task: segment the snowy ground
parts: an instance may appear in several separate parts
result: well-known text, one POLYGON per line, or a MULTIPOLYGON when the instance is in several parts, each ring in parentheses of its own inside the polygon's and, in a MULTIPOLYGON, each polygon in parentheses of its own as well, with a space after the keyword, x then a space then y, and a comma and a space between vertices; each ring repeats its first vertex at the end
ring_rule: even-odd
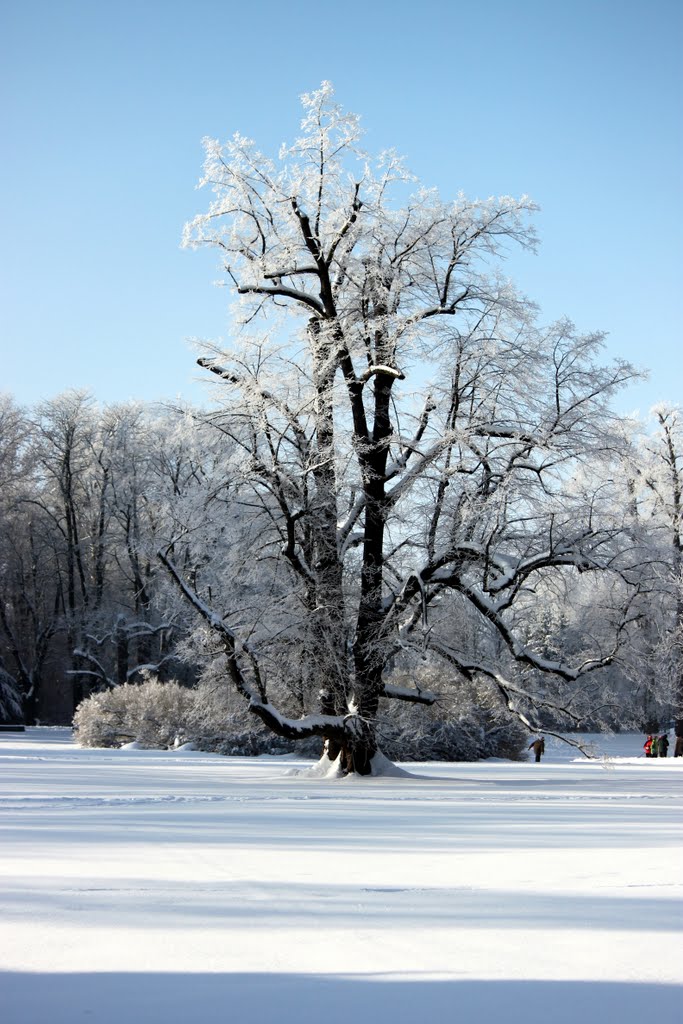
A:
POLYGON ((625 736, 597 741, 609 757, 591 762, 553 744, 541 765, 494 762, 408 766, 420 778, 336 781, 292 778, 293 760, 223 758, 195 753, 79 750, 65 730, 34 729, 24 734, 0 734, 0 1019, 6 1024, 237 1022, 241 1024, 341 1024, 473 1021, 509 1024, 546 1019, 553 1024, 613 1020, 621 1024, 683 1020, 682 759, 644 760, 639 736, 625 736))

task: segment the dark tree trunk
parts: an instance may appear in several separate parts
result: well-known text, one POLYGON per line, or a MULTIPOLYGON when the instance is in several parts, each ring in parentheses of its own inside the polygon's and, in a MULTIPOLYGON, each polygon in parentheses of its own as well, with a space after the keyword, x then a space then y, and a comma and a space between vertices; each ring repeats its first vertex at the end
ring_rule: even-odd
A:
POLYGON ((116 622, 115 635, 116 669, 116 680, 118 684, 125 684, 128 678, 129 656, 129 643, 124 621, 120 618, 116 622))
POLYGON ((34 688, 22 697, 22 704, 23 720, 25 724, 30 725, 36 724, 38 710, 37 705, 37 694, 34 688))

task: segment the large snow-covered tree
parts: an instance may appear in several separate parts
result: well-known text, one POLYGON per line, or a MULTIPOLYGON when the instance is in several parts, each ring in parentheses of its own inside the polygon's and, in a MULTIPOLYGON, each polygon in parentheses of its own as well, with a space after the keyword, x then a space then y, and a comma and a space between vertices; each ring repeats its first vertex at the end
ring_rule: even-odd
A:
POLYGON ((223 384, 221 401, 208 420, 229 450, 230 478, 212 496, 203 535, 195 522, 196 566, 191 579, 175 563, 170 545, 159 556, 222 649, 228 678, 267 726, 291 739, 318 734, 341 771, 370 774, 377 751, 376 721, 384 697, 431 704, 436 694, 390 681, 395 667, 404 675, 420 659, 441 659, 462 676, 487 681, 517 714, 571 689, 575 719, 591 673, 609 663, 630 622, 628 560, 620 543, 621 525, 604 497, 597 469, 623 447, 624 427, 610 410, 610 397, 634 372, 624 362, 600 362, 601 334, 579 335, 568 321, 539 328, 533 307, 497 271, 509 246, 534 247, 533 203, 525 197, 443 201, 435 191, 418 187, 393 151, 373 161, 361 150, 359 120, 336 105, 328 82, 318 90, 305 96, 301 136, 271 161, 241 134, 224 144, 207 139, 203 185, 214 193, 211 203, 186 228, 186 245, 215 248, 235 297, 233 347, 211 350, 198 361, 223 384), (560 600, 579 573, 601 571, 614 580, 613 598, 594 650, 581 649, 574 663, 543 645, 530 628, 534 604, 560 600), (242 540, 223 550, 216 524, 231 513, 242 540), (276 705, 271 693, 302 693, 298 716, 276 705), (555 681, 556 688, 539 686, 539 677, 555 681))

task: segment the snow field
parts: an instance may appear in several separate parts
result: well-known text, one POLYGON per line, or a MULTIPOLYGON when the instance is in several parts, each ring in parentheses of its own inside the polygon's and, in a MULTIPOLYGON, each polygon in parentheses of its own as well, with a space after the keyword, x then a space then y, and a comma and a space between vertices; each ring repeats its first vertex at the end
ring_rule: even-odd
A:
POLYGON ((185 752, 79 750, 66 730, 39 729, 0 735, 0 1012, 3 1024, 66 1024, 74 1021, 119 1022, 241 1021, 250 1024, 367 1021, 525 1020, 540 1012, 559 1023, 610 1018, 629 1024, 654 1014, 672 1022, 683 1019, 681 829, 683 759, 647 760, 639 756, 642 738, 627 735, 597 741, 612 757, 591 762, 552 742, 541 765, 499 763, 407 765, 414 778, 324 780, 291 774, 305 763, 281 758, 240 759, 185 752))

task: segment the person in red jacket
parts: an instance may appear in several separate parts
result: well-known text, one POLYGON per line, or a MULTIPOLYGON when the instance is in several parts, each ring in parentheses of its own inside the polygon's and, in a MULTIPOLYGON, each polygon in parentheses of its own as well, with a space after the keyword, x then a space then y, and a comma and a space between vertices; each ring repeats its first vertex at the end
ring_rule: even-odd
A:
POLYGON ((655 756, 653 752, 653 746, 654 738, 652 735, 648 735, 643 748, 645 753, 645 757, 650 757, 655 756))

